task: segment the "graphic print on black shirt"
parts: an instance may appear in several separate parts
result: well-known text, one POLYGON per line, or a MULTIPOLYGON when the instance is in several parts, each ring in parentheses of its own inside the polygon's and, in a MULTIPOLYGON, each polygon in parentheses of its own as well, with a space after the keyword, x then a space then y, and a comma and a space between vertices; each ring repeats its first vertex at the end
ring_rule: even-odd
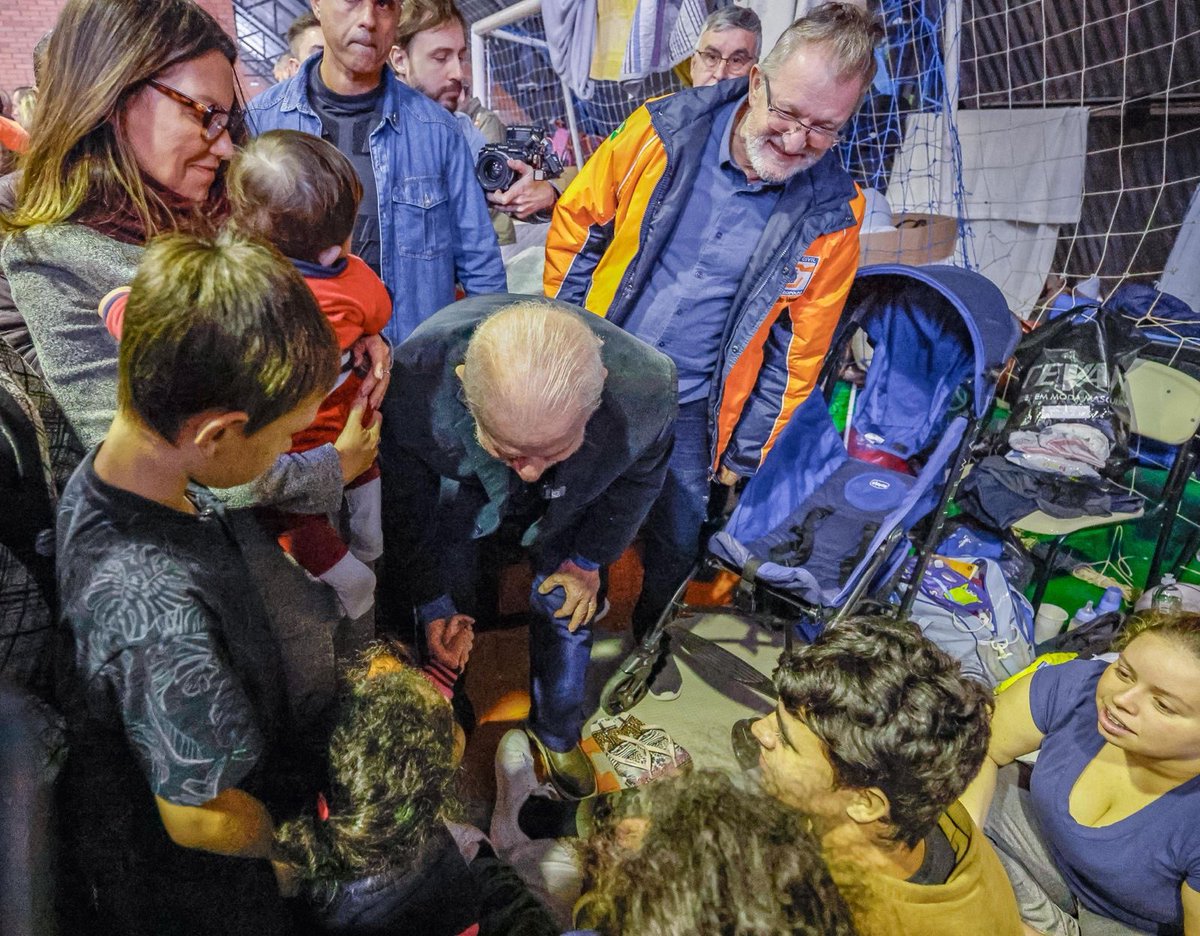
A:
POLYGON ((363 191, 351 243, 352 252, 361 258, 377 276, 381 276, 381 242, 376 181, 369 146, 370 135, 380 122, 386 81, 393 80, 385 71, 378 86, 370 92, 358 95, 340 95, 328 89, 320 78, 319 67, 310 70, 309 95, 323 127, 322 137, 332 144, 350 160, 361 182, 363 191))

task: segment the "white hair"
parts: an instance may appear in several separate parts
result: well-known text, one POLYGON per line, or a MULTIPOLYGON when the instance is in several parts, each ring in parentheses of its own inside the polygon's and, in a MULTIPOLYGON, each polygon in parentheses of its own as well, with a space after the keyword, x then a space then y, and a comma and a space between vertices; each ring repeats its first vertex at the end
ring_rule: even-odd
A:
POLYGON ((468 406, 478 425, 491 436, 499 422, 512 430, 505 434, 510 442, 530 445, 561 438, 566 428, 582 426, 600 405, 606 373, 601 356, 602 341, 578 314, 541 301, 527 299, 506 307, 481 322, 468 344, 461 379, 468 406))

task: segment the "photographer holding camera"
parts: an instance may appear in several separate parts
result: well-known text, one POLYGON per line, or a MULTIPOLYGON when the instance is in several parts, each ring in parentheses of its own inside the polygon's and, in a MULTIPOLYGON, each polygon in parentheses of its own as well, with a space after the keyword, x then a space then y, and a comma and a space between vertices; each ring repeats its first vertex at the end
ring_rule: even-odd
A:
MULTIPOLYGON (((401 81, 443 106, 459 120, 469 145, 477 158, 477 176, 485 189, 490 209, 523 221, 547 222, 561 189, 550 183, 562 170, 541 129, 526 127, 509 128, 505 142, 487 142, 477 127, 457 109, 464 96, 464 81, 468 72, 465 20, 450 0, 412 0, 404 5, 389 62, 401 81)), ((497 227, 502 243, 507 240, 497 227)))
POLYGON ((531 126, 508 127, 505 142, 486 145, 477 157, 476 175, 492 206, 525 221, 547 222, 560 190, 550 183, 562 175, 563 167, 543 129, 531 126))

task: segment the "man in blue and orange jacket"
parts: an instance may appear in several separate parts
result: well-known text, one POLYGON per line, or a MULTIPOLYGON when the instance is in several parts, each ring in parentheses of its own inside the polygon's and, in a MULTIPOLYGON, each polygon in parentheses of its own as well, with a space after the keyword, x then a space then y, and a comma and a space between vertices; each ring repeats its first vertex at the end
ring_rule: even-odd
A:
MULTIPOLYGON (((789 27, 769 56, 747 76, 652 101, 637 110, 602 144, 557 203, 546 243, 545 294, 587 307, 669 355, 678 366, 681 408, 667 483, 643 530, 646 579, 633 620, 639 637, 653 624, 695 562, 711 477, 727 485, 756 472, 795 407, 812 391, 857 267, 864 197, 831 151, 875 76, 875 49, 884 32, 875 17, 849 3, 827 3, 789 27)), ((666 676, 655 695, 669 695, 673 676, 666 676)))

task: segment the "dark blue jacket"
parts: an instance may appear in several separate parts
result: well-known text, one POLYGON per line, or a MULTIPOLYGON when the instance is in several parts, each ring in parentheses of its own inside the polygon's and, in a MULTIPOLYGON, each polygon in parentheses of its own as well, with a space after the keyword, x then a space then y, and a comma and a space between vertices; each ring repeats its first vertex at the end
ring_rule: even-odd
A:
MULTIPOLYGON (((509 510, 513 471, 483 450, 476 438, 474 420, 465 403, 455 368, 463 362, 467 345, 477 326, 492 313, 514 302, 511 296, 472 297, 445 308, 426 321, 397 350, 391 386, 381 410, 386 438, 379 451, 385 475, 404 482, 385 488, 385 534, 396 547, 418 606, 449 592, 443 581, 443 542, 462 536, 480 538, 495 533, 509 510)), ((598 316, 562 303, 551 304, 574 311, 603 340, 602 359, 608 373, 600 407, 588 422, 583 446, 536 484, 547 503, 542 518, 525 531, 523 545, 534 547, 541 559, 540 568, 555 568, 564 559, 577 555, 604 566, 616 560, 633 539, 664 483, 677 409, 676 373, 670 359, 598 316)))

